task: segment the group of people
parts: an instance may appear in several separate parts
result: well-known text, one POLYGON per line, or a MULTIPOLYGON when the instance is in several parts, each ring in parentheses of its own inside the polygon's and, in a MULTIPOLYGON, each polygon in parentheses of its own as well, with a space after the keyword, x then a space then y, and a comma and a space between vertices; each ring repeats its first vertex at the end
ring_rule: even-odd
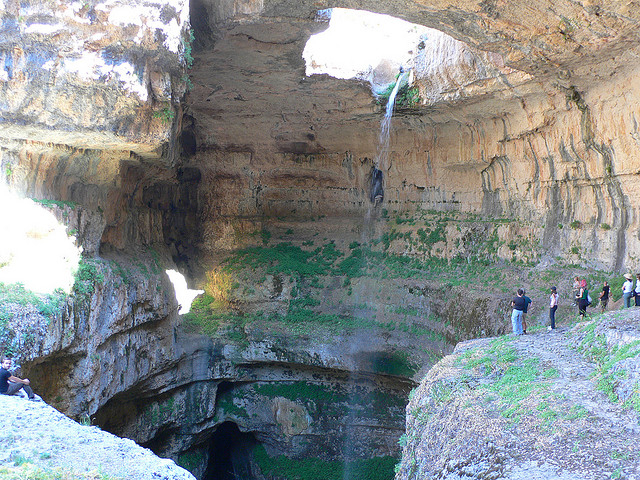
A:
POLYGON ((633 276, 628 273, 624 275, 626 281, 624 283, 622 287, 623 295, 623 308, 628 308, 632 306, 632 298, 636 299, 635 300, 635 306, 640 306, 640 273, 636 274, 635 289, 633 283, 633 276))
MULTIPOLYGON (((511 303, 513 309, 511 317, 512 327, 513 333, 517 335, 527 334, 526 316, 528 309, 532 301, 525 293, 524 288, 519 288, 511 303)), ((578 315, 584 320, 588 306, 592 304, 592 299, 589 293, 586 280, 575 277, 573 287, 574 304, 578 309, 578 315)), ((624 275, 625 281, 622 287, 623 297, 623 308, 629 308, 632 303, 632 299, 635 299, 635 306, 640 306, 640 273, 636 274, 635 288, 633 284, 633 276, 628 273, 624 275)), ((558 298, 557 287, 553 286, 550 290, 549 309, 549 322, 548 331, 556 329, 555 319, 555 315, 558 308, 558 298)), ((610 296, 610 286, 606 280, 599 295, 599 299, 602 312, 606 311, 610 296)))

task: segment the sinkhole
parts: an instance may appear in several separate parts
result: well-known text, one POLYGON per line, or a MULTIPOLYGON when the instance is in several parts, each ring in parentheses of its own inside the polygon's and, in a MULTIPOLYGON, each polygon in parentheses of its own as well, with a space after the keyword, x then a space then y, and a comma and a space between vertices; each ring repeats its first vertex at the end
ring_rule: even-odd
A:
POLYGON ((510 74, 515 71, 505 66, 503 58, 499 54, 479 50, 439 30, 386 15, 366 11, 338 8, 319 10, 316 20, 329 23, 327 29, 310 37, 303 51, 307 76, 325 74, 341 79, 355 79, 368 82, 375 97, 388 97, 402 71, 408 72, 403 88, 413 90, 402 94, 411 98, 408 106, 433 104, 438 101, 460 98, 462 90, 484 80, 510 74))

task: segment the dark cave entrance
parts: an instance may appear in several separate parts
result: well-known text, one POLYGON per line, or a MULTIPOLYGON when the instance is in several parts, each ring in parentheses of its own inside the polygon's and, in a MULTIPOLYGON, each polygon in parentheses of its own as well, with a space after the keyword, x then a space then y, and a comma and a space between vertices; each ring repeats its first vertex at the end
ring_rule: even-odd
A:
POLYGON ((241 432, 235 423, 227 421, 219 426, 211 438, 209 449, 209 462, 202 480, 241 480, 257 478, 253 472, 254 467, 252 451, 258 443, 252 433, 241 432))

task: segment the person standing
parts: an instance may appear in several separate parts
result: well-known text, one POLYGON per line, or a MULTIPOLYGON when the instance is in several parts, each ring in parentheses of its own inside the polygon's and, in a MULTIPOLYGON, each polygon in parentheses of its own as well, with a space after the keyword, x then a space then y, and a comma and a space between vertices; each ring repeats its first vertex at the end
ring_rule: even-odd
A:
POLYGON ((522 314, 524 307, 525 303, 524 296, 524 292, 522 289, 518 289, 516 297, 514 297, 512 301, 512 305, 513 309, 511 318, 512 324, 512 330, 515 335, 523 335, 522 318, 522 314))
POLYGON ((578 305, 579 315, 583 321, 586 314, 586 309, 589 304, 588 300, 589 296, 587 287, 587 283, 585 279, 583 279, 580 284, 580 289, 578 299, 578 305))
POLYGON ((602 290, 599 296, 601 307, 601 312, 605 312, 607 308, 609 297, 610 289, 609 285, 607 281, 604 281, 603 289, 602 290))
POLYGON ((554 285, 552 288, 551 286, 550 305, 549 315, 550 323, 548 330, 551 331, 556 328, 555 323, 555 314, 557 310, 558 306, 558 298, 557 289, 554 285))
POLYGON ((34 399, 34 395, 33 391, 30 387, 30 381, 27 379, 21 379, 11 374, 10 370, 12 362, 12 359, 8 357, 4 357, 2 360, 0 370, 0 394, 11 395, 15 395, 21 388, 26 392, 29 399, 34 399))
POLYGON ((526 334, 527 332, 527 328, 526 319, 529 305, 532 304, 532 300, 527 296, 526 297, 526 292, 524 288, 522 288, 523 296, 525 303, 523 310, 522 317, 522 321, 523 333, 526 334))
POLYGON ((572 285, 573 293, 573 305, 577 305, 577 300, 579 296, 580 287, 580 283, 581 283, 578 276, 577 275, 574 279, 573 286, 572 285))
POLYGON ((622 286, 623 296, 623 308, 629 308, 631 305, 631 299, 633 292, 633 285, 632 281, 633 277, 629 272, 623 276, 626 280, 622 286))
POLYGON ((635 306, 640 306, 640 273, 636 274, 636 284, 634 292, 635 300, 635 306))

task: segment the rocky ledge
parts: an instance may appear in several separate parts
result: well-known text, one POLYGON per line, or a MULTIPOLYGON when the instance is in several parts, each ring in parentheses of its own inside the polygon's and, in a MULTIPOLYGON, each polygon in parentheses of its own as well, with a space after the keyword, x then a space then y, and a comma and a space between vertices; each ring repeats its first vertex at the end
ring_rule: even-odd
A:
POLYGON ((68 418, 42 401, 29 401, 24 398, 0 395, 0 409, 3 413, 3 425, 0 441, 3 447, 0 453, 0 478, 70 478, 87 480, 91 479, 180 480, 195 480, 190 473, 176 465, 172 460, 159 458, 149 450, 141 447, 131 440, 120 438, 92 426, 84 426, 68 418))
POLYGON ((397 470, 396 480, 424 479, 505 479, 516 480, 547 479, 580 480, 640 478, 640 397, 638 387, 640 364, 640 308, 597 315, 583 323, 549 332, 543 328, 532 334, 515 337, 510 335, 464 342, 434 367, 412 395, 407 410, 407 432, 400 442, 404 444, 402 460, 397 470))

